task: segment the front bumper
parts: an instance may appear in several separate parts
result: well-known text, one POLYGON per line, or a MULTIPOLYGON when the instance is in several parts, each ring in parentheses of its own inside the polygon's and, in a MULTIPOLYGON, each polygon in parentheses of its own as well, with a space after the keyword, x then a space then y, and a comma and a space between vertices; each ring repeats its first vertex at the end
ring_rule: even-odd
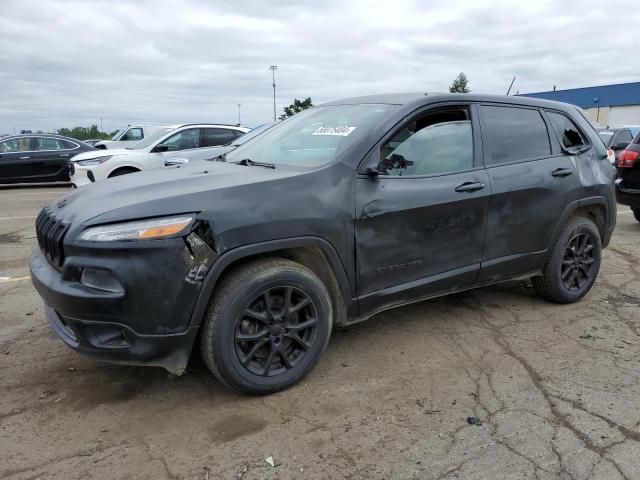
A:
POLYGON ((183 373, 188 362, 191 350, 198 332, 198 327, 190 327, 185 332, 171 335, 142 335, 123 324, 86 321, 60 315, 52 306, 45 304, 45 314, 48 322, 53 330, 63 342, 76 351, 101 361, 131 365, 158 366, 178 375, 183 373))
POLYGON ((100 360, 125 364, 159 366, 180 375, 186 367, 200 324, 192 321, 191 317, 202 286, 202 281, 210 265, 205 264, 199 250, 210 248, 192 234, 186 240, 191 243, 188 249, 183 238, 161 241, 148 248, 121 251, 93 249, 85 254, 74 253, 66 258, 61 268, 55 268, 37 247, 31 256, 30 267, 33 284, 45 303, 46 317, 55 333, 69 346, 79 352, 100 360), (108 289, 96 288, 94 283, 87 281, 88 276, 82 273, 96 271, 107 272, 105 285, 108 289))
POLYGON ((615 181, 616 187, 616 199, 617 203, 624 205, 630 206, 632 208, 640 208, 640 189, 629 188, 624 185, 623 180, 619 178, 615 181))
POLYGON ((69 168, 69 175, 71 183, 76 187, 80 187, 95 182, 95 177, 90 167, 85 167, 81 166, 74 162, 71 162, 69 168))

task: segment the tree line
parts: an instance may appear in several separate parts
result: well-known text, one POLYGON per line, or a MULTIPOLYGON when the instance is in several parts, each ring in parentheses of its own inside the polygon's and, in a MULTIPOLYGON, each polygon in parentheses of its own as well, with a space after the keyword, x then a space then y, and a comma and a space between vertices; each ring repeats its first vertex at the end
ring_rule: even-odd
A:
POLYGON ((96 139, 107 140, 113 137, 117 131, 109 133, 100 131, 97 125, 94 124, 89 127, 75 127, 71 129, 67 128, 61 128, 56 131, 57 134, 79 140, 83 140, 96 139))

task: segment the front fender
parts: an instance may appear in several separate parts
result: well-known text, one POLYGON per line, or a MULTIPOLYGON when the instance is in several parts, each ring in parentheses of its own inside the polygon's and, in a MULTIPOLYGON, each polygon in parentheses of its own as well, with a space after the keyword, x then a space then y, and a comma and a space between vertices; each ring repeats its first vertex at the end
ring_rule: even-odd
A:
POLYGON ((221 276, 232 263, 253 256, 286 249, 305 247, 319 247, 325 255, 336 278, 345 306, 348 316, 355 313, 355 304, 352 287, 349 282, 343 265, 333 245, 324 239, 317 237, 295 237, 293 238, 272 240, 235 248, 221 255, 216 261, 205 277, 201 290, 192 314, 190 325, 196 326, 202 323, 210 300, 216 285, 221 276))

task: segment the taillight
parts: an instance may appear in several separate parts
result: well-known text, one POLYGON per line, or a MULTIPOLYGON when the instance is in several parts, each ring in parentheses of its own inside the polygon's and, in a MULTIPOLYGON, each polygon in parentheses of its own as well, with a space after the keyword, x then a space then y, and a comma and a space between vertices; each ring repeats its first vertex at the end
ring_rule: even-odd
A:
POLYGON ((639 156, 639 152, 624 149, 620 154, 618 160, 618 168, 632 168, 634 167, 639 156))
POLYGON ((615 153, 611 148, 607 149, 607 159, 612 165, 615 164, 615 153))

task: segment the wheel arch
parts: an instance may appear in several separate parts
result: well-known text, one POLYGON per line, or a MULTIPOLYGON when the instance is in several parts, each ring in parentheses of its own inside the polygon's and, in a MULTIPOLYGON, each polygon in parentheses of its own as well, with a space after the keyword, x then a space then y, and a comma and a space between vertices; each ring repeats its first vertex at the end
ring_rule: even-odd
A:
POLYGON ((110 171, 107 175, 107 178, 113 177, 115 173, 119 171, 125 170, 130 172, 131 173, 135 173, 141 171, 140 167, 128 164, 120 164, 115 168, 110 171))
POLYGON ((235 248, 221 255, 208 273, 205 279, 192 314, 191 325, 200 325, 203 320, 212 295, 216 286, 224 276, 237 267, 259 258, 270 257, 278 257, 285 258, 298 262, 313 271, 323 282, 328 288, 334 309, 334 325, 340 326, 346 324, 348 318, 356 315, 356 303, 353 297, 353 292, 343 265, 334 247, 327 241, 318 237, 298 237, 258 243, 235 248))
POLYGON ((562 216, 557 224, 548 247, 548 250, 552 248, 565 223, 572 217, 583 217, 592 221, 596 226, 600 234, 601 240, 604 248, 608 243, 609 238, 608 231, 608 226, 612 220, 610 218, 611 214, 608 202, 605 197, 597 196, 574 201, 567 206, 562 216))

